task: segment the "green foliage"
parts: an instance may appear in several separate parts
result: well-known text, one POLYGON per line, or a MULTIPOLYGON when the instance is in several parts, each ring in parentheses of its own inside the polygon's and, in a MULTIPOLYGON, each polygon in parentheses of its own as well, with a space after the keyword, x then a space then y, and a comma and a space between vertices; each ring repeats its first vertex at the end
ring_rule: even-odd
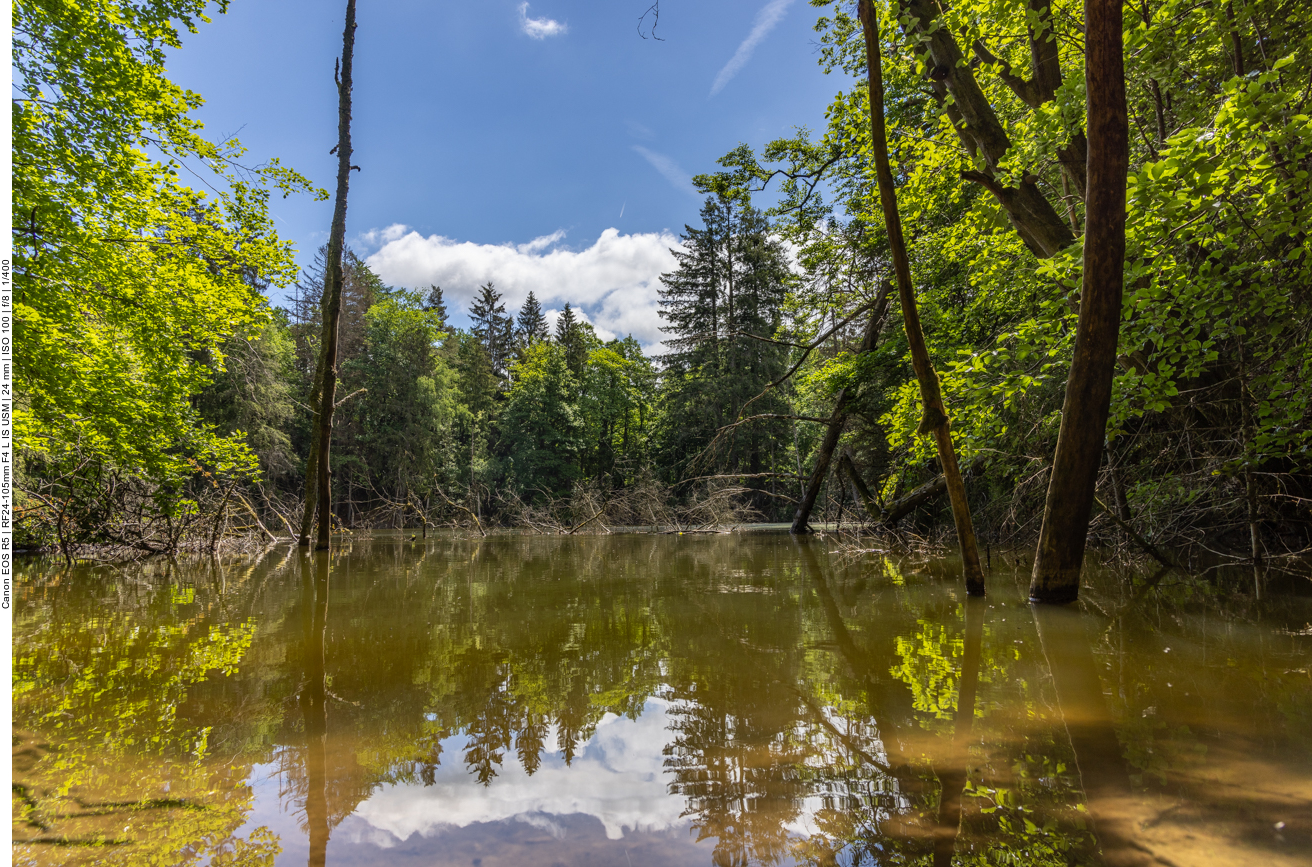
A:
POLYGON ((442 324, 437 312, 425 309, 421 294, 410 290, 386 291, 364 314, 365 325, 362 351, 343 365, 340 388, 343 397, 354 394, 341 409, 341 426, 334 429, 339 448, 337 460, 345 485, 371 491, 387 491, 400 501, 430 493, 435 479, 452 460, 453 427, 457 413, 455 377, 439 351, 442 324))
POLYGON ((568 366, 566 348, 557 343, 538 343, 529 347, 524 361, 516 364, 512 370, 514 382, 508 393, 502 424, 509 447, 510 473, 517 487, 535 496, 550 496, 552 492, 567 491, 580 472, 578 457, 581 446, 582 427, 579 420, 576 394, 577 383, 568 366))
MULTIPOLYGON (((660 315, 666 320, 668 353, 660 357, 662 368, 658 463, 672 479, 705 474, 748 474, 751 486, 766 491, 758 476, 785 466, 787 425, 779 418, 761 418, 718 435, 742 416, 780 414, 787 406, 770 386, 784 374, 787 348, 772 341, 781 334, 783 302, 789 273, 781 243, 771 236, 768 219, 754 207, 735 173, 699 177, 696 182, 709 193, 701 211, 703 228, 686 227, 683 251, 675 251, 678 269, 662 276, 660 315)), ((764 496, 757 496, 758 505, 769 502, 764 496)))
POLYGON ((258 462, 240 437, 221 435, 203 421, 190 401, 222 366, 228 340, 255 336, 270 316, 258 286, 291 279, 291 251, 275 234, 266 208, 271 185, 287 193, 309 189, 303 178, 273 162, 257 169, 243 168, 238 143, 212 144, 200 136, 200 124, 188 115, 202 100, 165 78, 166 51, 180 45, 179 27, 193 32, 207 4, 198 0, 163 0, 134 4, 102 0, 54 3, 25 0, 14 5, 13 201, 15 338, 24 348, 15 358, 21 397, 15 409, 15 435, 27 459, 20 485, 39 498, 27 504, 40 511, 71 495, 68 486, 28 485, 23 478, 122 473, 151 480, 159 492, 155 509, 179 515, 191 508, 182 487, 202 467, 223 477, 254 476, 258 462), (183 166, 215 178, 220 191, 209 197, 180 183, 183 166))

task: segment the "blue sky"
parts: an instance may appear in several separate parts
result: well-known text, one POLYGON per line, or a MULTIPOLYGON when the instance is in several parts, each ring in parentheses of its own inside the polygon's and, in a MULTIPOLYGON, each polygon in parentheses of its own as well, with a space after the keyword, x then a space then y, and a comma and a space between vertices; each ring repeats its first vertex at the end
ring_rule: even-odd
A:
MULTIPOLYGON (((757 147, 802 125, 822 129, 825 107, 846 82, 819 70, 814 22, 819 12, 803 0, 663 0, 656 40, 639 36, 638 22, 651 0, 428 2, 416 0, 358 0, 353 139, 359 172, 353 173, 348 212, 348 240, 391 285, 443 285, 458 323, 477 284, 493 279, 513 310, 531 288, 553 312, 570 300, 606 335, 632 333, 649 346, 659 340, 655 278, 673 263, 667 251, 701 205, 688 178, 715 168, 715 160, 741 141, 757 147)), ((343 0, 234 0, 230 11, 188 38, 169 63, 172 78, 207 99, 199 115, 212 139, 237 134, 254 163, 275 155, 329 189, 335 172, 336 100, 331 71, 341 46, 343 0)), ((273 201, 279 233, 296 243, 302 265, 327 237, 332 205, 303 198, 273 201)))

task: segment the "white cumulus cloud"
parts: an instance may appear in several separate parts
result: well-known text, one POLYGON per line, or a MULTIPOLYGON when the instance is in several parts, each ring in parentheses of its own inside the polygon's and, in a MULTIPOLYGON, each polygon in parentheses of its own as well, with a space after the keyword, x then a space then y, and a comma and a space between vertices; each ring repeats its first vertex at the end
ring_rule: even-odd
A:
POLYGON ((751 31, 739 46, 735 53, 716 76, 710 91, 710 96, 714 96, 749 62, 756 47, 781 20, 793 0, 770 0, 758 13, 751 31))
POLYGON ((519 10, 522 32, 534 39, 542 40, 551 37, 565 34, 568 30, 567 25, 549 18, 531 18, 528 14, 529 3, 525 2, 519 6, 519 10))
POLYGON ((651 349, 663 339, 658 311, 659 275, 677 267, 670 249, 680 247, 679 239, 670 232, 625 234, 609 227, 589 246, 578 251, 559 246, 565 235, 563 230, 520 244, 477 244, 434 235, 425 237, 405 226, 396 225, 365 234, 383 243, 366 261, 387 284, 417 288, 435 284, 443 288, 449 304, 466 312, 480 285, 491 280, 503 295, 509 312, 516 311, 531 290, 551 317, 568 302, 606 339, 631 335, 651 349))

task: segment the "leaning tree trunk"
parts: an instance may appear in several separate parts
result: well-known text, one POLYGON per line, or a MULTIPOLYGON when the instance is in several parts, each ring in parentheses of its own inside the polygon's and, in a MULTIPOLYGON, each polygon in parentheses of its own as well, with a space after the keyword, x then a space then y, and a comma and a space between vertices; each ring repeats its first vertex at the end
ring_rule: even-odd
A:
POLYGON ((962 556, 967 592, 971 595, 983 595, 984 582, 967 498, 950 432, 949 420, 941 394, 939 382, 928 353, 919 319, 889 160, 883 106, 884 99, 878 25, 870 0, 860 0, 858 10, 864 31, 868 72, 872 144, 882 208, 884 213, 906 333, 924 406, 924 416, 920 426, 920 433, 933 433, 947 486, 962 556))
POLYGON ((333 219, 330 233, 323 314, 324 320, 322 352, 322 383, 317 430, 317 491, 310 492, 307 478, 307 492, 318 496, 318 526, 316 549, 330 548, 331 522, 331 485, 330 452, 338 356, 338 330, 343 282, 343 254, 348 187, 352 149, 350 136, 353 51, 356 0, 347 0, 339 85, 339 124, 337 184, 333 219))
POLYGON ((1124 73, 1121 0, 1085 0, 1085 21, 1088 149, 1086 211, 1081 298, 1073 359, 1065 394, 1062 418, 1030 590, 1032 602, 1067 603, 1077 598, 1090 514, 1104 442, 1112 388, 1122 302, 1128 161, 1128 122, 1124 73))

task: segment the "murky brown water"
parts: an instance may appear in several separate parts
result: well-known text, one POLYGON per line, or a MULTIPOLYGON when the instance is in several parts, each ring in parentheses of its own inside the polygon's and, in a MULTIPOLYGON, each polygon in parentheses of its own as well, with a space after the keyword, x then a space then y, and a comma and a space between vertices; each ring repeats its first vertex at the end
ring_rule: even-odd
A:
POLYGON ((330 559, 277 548, 256 559, 92 569, 35 561, 23 567, 15 617, 15 863, 435 865, 1072 864, 1254 865, 1312 864, 1312 600, 1270 592, 1253 601, 1250 584, 1192 589, 1168 581, 1136 604, 1126 576, 1096 574, 1081 612, 1030 609, 1016 567, 994 552, 988 601, 967 604, 950 563, 831 554, 828 542, 750 533, 730 536, 505 537, 356 540, 330 559))

